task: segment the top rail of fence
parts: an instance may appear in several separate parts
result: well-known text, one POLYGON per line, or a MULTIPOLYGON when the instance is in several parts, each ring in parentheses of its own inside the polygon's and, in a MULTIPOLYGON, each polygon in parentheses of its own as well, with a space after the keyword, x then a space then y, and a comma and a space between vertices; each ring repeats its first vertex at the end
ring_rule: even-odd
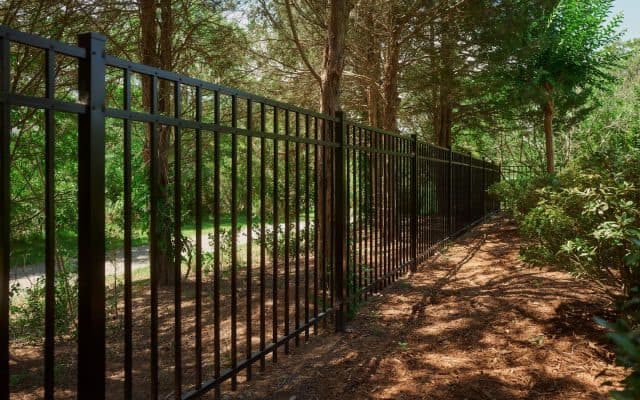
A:
MULTIPOLYGON (((333 116, 238 89, 210 82, 105 54, 105 65, 109 67, 168 81, 177 84, 209 91, 227 96, 233 96, 279 110, 300 114, 324 121, 337 122, 337 118, 333 116)), ((253 129, 227 126, 221 123, 208 123, 191 118, 164 115, 144 111, 139 112, 123 107, 111 107, 106 110, 106 116, 143 122, 156 122, 171 126, 233 133, 248 136, 274 138, 278 132, 270 134, 253 129)), ((51 50, 59 54, 74 57, 80 60, 87 59, 87 50, 81 47, 23 32, 0 25, 0 39, 3 39, 44 50, 51 50)), ((82 114, 86 111, 81 101, 74 102, 13 93, 0 93, 1 97, 16 105, 82 114)), ((414 140, 412 135, 388 131, 345 118, 344 125, 387 137, 408 141, 414 140)), ((443 157, 434 157, 430 153, 439 150, 449 152, 449 149, 418 139, 418 143, 430 147, 426 154, 420 151, 403 155, 414 156, 444 162, 443 157)), ((454 164, 478 166, 481 160, 460 152, 452 151, 452 159, 454 164)), ((291 136, 291 140, 318 144, 329 147, 336 147, 335 137, 328 140, 304 138, 291 136)), ((485 166, 493 170, 498 170, 498 165, 487 160, 485 166)), ((347 147, 357 146, 348 143, 347 147)), ((374 143, 371 150, 376 151, 374 143)))
POLYGON ((249 99, 276 108, 304 114, 329 121, 336 121, 336 118, 322 113, 289 104, 237 89, 213 83, 172 72, 123 59, 107 55, 106 58, 106 65, 141 74, 151 76, 181 84, 221 93, 225 95, 236 96, 245 99, 249 99))
POLYGON ((47 49, 56 51, 58 53, 80 59, 85 59, 87 54, 84 48, 45 38, 35 35, 18 31, 3 25, 0 25, 0 37, 10 41, 26 45, 33 47, 47 50, 47 49))

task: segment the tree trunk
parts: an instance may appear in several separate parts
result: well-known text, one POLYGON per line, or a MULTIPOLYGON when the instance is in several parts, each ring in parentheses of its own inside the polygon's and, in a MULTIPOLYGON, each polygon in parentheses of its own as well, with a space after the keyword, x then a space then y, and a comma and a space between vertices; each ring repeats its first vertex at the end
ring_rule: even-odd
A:
POLYGON ((367 40, 366 57, 367 63, 363 63, 365 72, 369 80, 367 88, 367 114, 369 125, 376 127, 381 127, 381 100, 380 91, 377 82, 379 81, 381 73, 381 59, 379 39, 375 33, 377 32, 374 28, 376 23, 373 15, 376 11, 373 9, 367 9, 366 22, 366 26, 371 28, 366 32, 370 34, 367 40))
POLYGON ((387 45, 386 56, 384 68, 384 73, 382 86, 384 97, 383 129, 394 132, 398 130, 397 125, 397 115, 400 103, 398 88, 399 60, 400 56, 400 33, 399 28, 394 28, 390 35, 387 45))
POLYGON ((451 37, 452 33, 446 31, 441 34, 442 46, 440 53, 440 65, 439 72, 440 78, 436 114, 434 129, 437 144, 442 147, 451 148, 452 140, 451 136, 452 116, 451 82, 454 78, 453 74, 452 59, 455 43, 451 37))
MULTIPOLYGON (((327 24, 327 32, 323 62, 323 69, 321 77, 321 112, 334 117, 340 109, 340 85, 344 67, 346 30, 349 12, 352 6, 351 2, 342 0, 334 0, 330 2, 327 24)), ((332 237, 330 227, 334 226, 334 218, 332 204, 333 192, 332 181, 333 149, 320 146, 318 153, 318 163, 316 167, 318 183, 318 193, 317 206, 319 219, 317 229, 318 237, 322 240, 328 240, 332 237)), ((322 139, 331 141, 335 140, 330 124, 321 123, 321 133, 322 139)), ((323 265, 325 257, 331 261, 332 252, 332 246, 328 245, 328 253, 319 253, 317 262, 323 265)))
MULTIPOLYGON (((398 90, 398 82, 400 51, 400 31, 402 27, 398 26, 396 6, 391 6, 389 20, 390 30, 386 45, 386 53, 382 86, 384 96, 383 129, 397 133, 397 117, 400 101, 398 90)), ((396 178, 395 157, 390 155, 383 155, 387 173, 383 180, 382 192, 387 197, 386 206, 383 210, 386 222, 385 231, 383 237, 390 242, 396 240, 400 235, 400 222, 399 207, 393 208, 393 202, 399 200, 397 196, 399 179, 396 178)), ((390 137, 385 137, 389 144, 394 140, 390 137)))
MULTIPOLYGON (((437 95, 437 107, 435 111, 434 132, 437 145, 451 150, 452 144, 452 135, 453 105, 451 91, 451 83, 454 78, 453 73, 452 60, 452 56, 455 50, 455 42, 452 38, 453 32, 445 31, 439 36, 443 44, 440 53, 440 66, 439 70, 440 80, 437 95)), ((450 200, 450 194, 448 177, 446 174, 438 173, 433 178, 435 188, 437 204, 436 211, 439 220, 445 221, 449 214, 450 200)), ((444 221, 441 226, 445 227, 444 221)))
POLYGON ((546 153, 546 161, 547 171, 550 175, 555 173, 554 152, 553 123, 554 110, 553 91, 553 86, 549 83, 545 83, 544 87, 547 97, 543 106, 544 120, 545 143, 546 153))
MULTIPOLYGON (((157 231, 149 234, 154 235, 158 245, 156 258, 158 283, 162 285, 172 285, 174 280, 173 245, 172 229, 174 221, 169 193, 169 153, 171 145, 170 140, 171 127, 159 126, 159 130, 156 159, 158 171, 158 197, 156 201, 158 211, 157 222, 157 231)), ((170 70, 172 66, 172 44, 173 18, 170 0, 139 0, 141 28, 140 50, 143 64, 170 70), (158 22, 158 9, 161 20, 158 22)), ((161 80, 158 87, 157 113, 168 113, 171 109, 171 87, 167 81, 161 80)), ((152 104, 150 79, 143 79, 143 107, 148 110, 152 104)), ((150 166, 152 153, 150 147, 151 129, 148 125, 145 143, 144 158, 146 165, 150 166)))
POLYGON ((439 147, 451 148, 452 142, 451 134, 452 122, 451 118, 452 110, 452 106, 449 100, 448 88, 444 87, 440 87, 440 97, 437 108, 437 114, 434 128, 435 132, 436 142, 439 147))

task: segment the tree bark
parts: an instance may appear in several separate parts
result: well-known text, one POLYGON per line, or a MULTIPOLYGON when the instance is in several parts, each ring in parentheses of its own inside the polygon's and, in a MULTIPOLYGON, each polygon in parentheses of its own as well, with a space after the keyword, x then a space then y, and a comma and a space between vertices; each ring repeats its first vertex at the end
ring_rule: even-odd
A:
MULTIPOLYGON (((172 229, 174 221, 169 193, 170 178, 169 173, 169 154, 171 145, 170 138, 171 128, 166 126, 159 126, 156 160, 158 171, 158 198, 154 199, 157 204, 158 213, 157 220, 157 232, 151 232, 157 241, 158 245, 156 258, 158 283, 162 285, 171 285, 174 281, 173 244, 172 229)), ((142 63, 148 65, 168 70, 172 70, 172 48, 173 16, 170 0, 139 0, 139 5, 141 28, 140 52, 142 56, 142 63)), ((168 81, 161 80, 158 86, 157 113, 166 114, 171 110, 171 88, 168 81)), ((150 109, 152 103, 151 94, 151 79, 143 79, 143 105, 146 110, 150 109)), ((145 143, 144 160, 149 170, 152 154, 150 146, 151 128, 148 124, 145 143)))
MULTIPOLYGON (((321 76, 321 112, 334 117, 340 109, 340 85, 344 68, 345 50, 345 44, 348 16, 352 5, 350 1, 340 0, 331 0, 329 7, 329 12, 327 20, 327 33, 323 61, 323 70, 321 76)), ((335 225, 332 205, 333 191, 332 180, 333 148, 320 146, 318 153, 318 163, 316 167, 319 195, 317 201, 318 214, 321 218, 318 222, 317 231, 318 237, 322 240, 328 240, 332 237, 330 228, 335 225)), ((333 141, 336 139, 331 123, 321 122, 320 127, 323 140, 333 141)), ((317 262, 323 265, 325 256, 330 261, 332 254, 331 245, 327 246, 328 252, 319 254, 317 262)))
MULTIPOLYGON (((384 98, 383 119, 382 123, 383 129, 393 132, 398 132, 397 117, 400 101, 398 87, 398 82, 400 51, 400 32, 402 28, 398 25, 397 15, 398 11, 396 6, 392 5, 390 10, 389 21, 390 30, 386 46, 384 70, 382 87, 384 98)), ((386 173, 382 182, 382 193, 387 197, 386 206, 383 210, 386 221, 386 225, 383 237, 389 242, 396 240, 400 235, 400 225, 401 217, 399 213, 400 207, 393 209, 393 203, 402 200, 396 195, 399 193, 398 186, 399 179, 396 179, 395 157, 390 155, 383 155, 386 173)), ((390 145, 393 141, 392 137, 384 137, 390 145)))
POLYGON ((351 6, 348 1, 338 0, 333 0, 330 4, 327 28, 327 35, 323 60, 323 69, 321 77, 321 112, 333 116, 340 107, 340 87, 341 79, 344 67, 345 43, 348 16, 351 6))
POLYGON ((452 124, 452 106, 449 98, 448 89, 444 83, 440 88, 440 93, 434 126, 436 141, 437 145, 446 148, 451 148, 452 142, 451 132, 452 124))
POLYGON ((452 120, 452 114, 451 83, 454 78, 453 76, 452 55, 454 51, 455 42, 452 37, 452 32, 444 31, 439 37, 442 42, 442 47, 440 51, 440 65, 439 72, 440 78, 437 103, 437 108, 435 112, 434 131, 437 144, 442 147, 451 148, 452 140, 451 134, 452 120))
MULTIPOLYGON (((455 33, 449 30, 445 30, 441 32, 439 39, 443 43, 440 50, 439 71, 439 78, 438 90, 436 94, 436 98, 437 103, 434 120, 434 133, 437 145, 451 150, 452 144, 452 132, 453 110, 452 92, 451 83, 454 79, 452 62, 456 43, 454 38, 455 33)), ((448 176, 440 173, 435 175, 432 179, 435 184, 436 197, 437 203, 436 212, 439 220, 444 221, 449 214, 450 200, 450 194, 448 176)), ((445 226, 444 222, 440 226, 445 226)))
POLYGON ((374 17, 375 7, 370 7, 366 8, 365 25, 369 28, 366 32, 370 34, 366 39, 366 50, 365 55, 366 61, 363 66, 366 74, 369 80, 366 90, 367 94, 367 114, 369 125, 376 127, 381 127, 381 112, 382 105, 380 91, 378 84, 380 78, 382 61, 381 57, 380 42, 376 34, 376 21, 374 17))
POLYGON ((397 117, 400 101, 398 87, 399 62, 400 56, 400 27, 394 27, 391 33, 387 44, 382 87, 384 96, 384 104, 383 129, 395 132, 398 130, 397 125, 397 117))
POLYGON ((553 86, 549 83, 545 83, 543 88, 546 94, 546 99, 543 105, 544 121, 545 144, 546 154, 546 163, 547 171, 550 175, 555 173, 554 150, 553 125, 554 108, 553 93, 553 86))

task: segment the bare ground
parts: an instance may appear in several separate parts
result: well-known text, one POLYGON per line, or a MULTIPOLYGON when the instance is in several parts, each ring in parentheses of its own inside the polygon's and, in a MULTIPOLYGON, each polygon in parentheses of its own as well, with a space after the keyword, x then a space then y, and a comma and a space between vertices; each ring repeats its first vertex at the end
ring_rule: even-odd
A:
POLYGON ((362 305, 345 334, 321 334, 298 348, 293 347, 291 356, 279 358, 279 364, 268 364, 265 372, 255 374, 253 381, 239 385, 239 391, 223 397, 239 399, 513 399, 605 399, 611 387, 602 384, 607 381, 620 381, 625 371, 613 365, 614 356, 603 338, 604 331, 593 322, 594 314, 612 318, 610 305, 598 289, 563 272, 526 266, 518 259, 519 241, 514 225, 501 216, 476 228, 458 240, 443 252, 426 261, 413 276, 402 279, 362 305))

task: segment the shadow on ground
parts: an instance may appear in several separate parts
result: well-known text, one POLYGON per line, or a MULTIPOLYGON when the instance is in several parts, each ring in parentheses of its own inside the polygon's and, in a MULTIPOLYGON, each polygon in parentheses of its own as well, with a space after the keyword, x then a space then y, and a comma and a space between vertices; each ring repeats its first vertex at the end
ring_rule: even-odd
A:
POLYGON ((239 399, 542 399, 606 399, 609 388, 602 385, 604 381, 618 381, 625 373, 612 365, 613 356, 602 339, 604 333, 593 321, 593 316, 607 314, 610 306, 599 290, 562 272, 525 266, 518 258, 519 243, 515 227, 501 216, 478 227, 458 240, 446 250, 425 262, 416 274, 402 279, 361 306, 347 333, 317 336, 284 358, 228 397, 239 399))

